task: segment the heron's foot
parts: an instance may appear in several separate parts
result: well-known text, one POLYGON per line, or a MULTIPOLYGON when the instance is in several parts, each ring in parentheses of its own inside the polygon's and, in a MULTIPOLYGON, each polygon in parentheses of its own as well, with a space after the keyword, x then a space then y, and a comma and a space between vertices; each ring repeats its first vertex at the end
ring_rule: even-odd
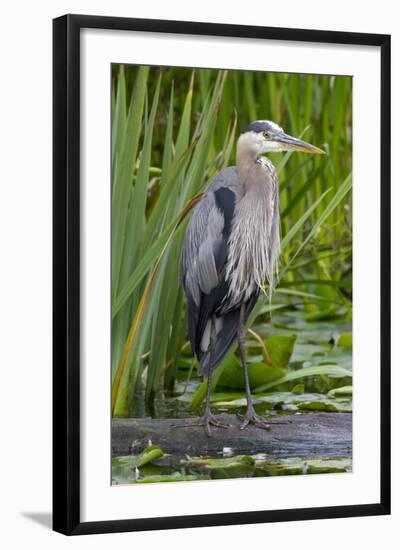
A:
POLYGON ((260 416, 256 414, 253 407, 247 409, 246 415, 237 414, 238 418, 243 421, 240 427, 241 430, 245 429, 250 423, 261 429, 270 430, 271 426, 264 417, 260 416))
POLYGON ((208 436, 211 436, 211 426, 218 428, 222 428, 226 429, 232 427, 232 425, 228 423, 223 422, 219 420, 212 414, 208 412, 198 419, 185 421, 184 423, 177 425, 173 425, 172 428, 183 427, 183 428, 192 427, 196 427, 203 426, 205 429, 208 436))

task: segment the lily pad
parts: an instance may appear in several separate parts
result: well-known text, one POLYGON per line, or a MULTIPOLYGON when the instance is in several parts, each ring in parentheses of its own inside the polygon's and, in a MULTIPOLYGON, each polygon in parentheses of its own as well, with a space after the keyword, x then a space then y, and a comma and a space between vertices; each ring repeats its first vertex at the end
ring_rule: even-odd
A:
POLYGON ((274 335, 266 339, 265 344, 272 363, 273 367, 284 369, 288 366, 289 361, 292 354, 297 337, 296 335, 274 335))
POLYGON ((143 450, 139 455, 131 455, 116 457, 112 458, 112 480, 113 484, 126 484, 136 482, 139 476, 139 468, 165 455, 163 452, 157 445, 150 445, 143 450))
POLYGON ((351 386, 342 386, 344 387, 335 388, 329 391, 327 395, 332 398, 339 397, 351 397, 353 392, 353 387, 351 386))
POLYGON ((127 467, 122 466, 113 461, 116 459, 113 459, 112 464, 112 484, 115 485, 129 484, 135 482, 139 476, 139 472, 138 468, 134 469, 127 467))
POLYGON ((134 482, 139 484, 146 483, 174 482, 191 481, 209 479, 211 479, 210 476, 204 475, 189 474, 187 475, 179 472, 175 472, 168 475, 154 475, 140 478, 134 482))
POLYGON ((295 458, 282 459, 273 461, 265 459, 256 461, 256 470, 264 476, 274 476, 297 475, 301 475, 306 473, 306 465, 304 459, 295 457, 295 458))
POLYGON ((352 468, 352 463, 351 459, 347 458, 343 458, 337 459, 325 458, 327 459, 311 459, 307 460, 307 473, 310 474, 331 473, 350 472, 352 468))
POLYGON ((283 475, 334 473, 350 472, 352 467, 352 462, 350 458, 344 458, 340 457, 336 458, 330 458, 307 459, 294 457, 292 458, 274 460, 262 459, 256 460, 256 470, 262 471, 264 475, 272 476, 283 475))
POLYGON ((304 384, 297 384, 292 388, 291 393, 298 395, 304 393, 304 384))
POLYGON ((261 393, 275 386, 291 381, 311 376, 326 375, 339 378, 343 378, 352 375, 349 371, 336 364, 311 366, 297 370, 288 372, 282 377, 254 388, 254 393, 261 393))
MULTIPOLYGON (((249 363, 248 368, 250 387, 255 387, 279 378, 283 376, 286 372, 284 369, 276 367, 271 367, 262 362, 255 363, 249 363)), ((220 376, 217 383, 217 387, 223 387, 235 389, 243 389, 245 388, 243 368, 238 359, 234 355, 234 359, 230 361, 225 367, 220 376)))
POLYGON ((186 461, 186 465, 191 469, 195 468, 210 474, 212 479, 224 479, 244 477, 253 477, 255 470, 255 462, 254 458, 248 455, 237 455, 232 457, 220 458, 193 458, 186 461))
POLYGON ((327 344, 323 345, 306 343, 296 342, 293 353, 291 357, 291 363, 299 363, 301 364, 307 361, 311 360, 315 357, 319 357, 324 355, 331 350, 327 344))
POLYGON ((150 445, 143 450, 139 455, 132 455, 117 457, 113 457, 113 465, 133 469, 137 468, 154 460, 164 456, 164 454, 160 447, 154 445, 150 445))
POLYGON ((331 342, 333 334, 337 328, 337 324, 325 322, 311 322, 304 320, 304 311, 294 312, 287 312, 287 316, 274 317, 274 327, 279 330, 284 329, 297 332, 298 340, 302 342, 316 343, 331 342))
POLYGON ((209 457, 193 458, 188 459, 185 463, 190 466, 201 466, 209 469, 230 468, 239 466, 248 465, 253 466, 255 462, 255 459, 249 455, 237 455, 232 457, 224 458, 213 458, 209 457))
POLYGON ((309 367, 314 365, 318 366, 329 365, 336 365, 348 371, 348 376, 351 376, 352 364, 352 357, 351 350, 346 350, 343 348, 334 348, 328 352, 323 355, 317 355, 312 357, 307 361, 303 362, 303 367, 309 367))
MULTIPOLYGON (((295 394, 291 392, 273 392, 268 394, 255 396, 253 403, 256 405, 263 405, 270 409, 274 409, 290 411, 294 412, 303 410, 306 411, 347 412, 352 412, 352 402, 350 397, 341 399, 330 397, 324 394, 312 393, 307 393, 295 394)), ((229 399, 229 393, 221 396, 226 398, 223 402, 222 400, 214 403, 214 407, 223 407, 227 409, 232 409, 246 406, 247 402, 246 398, 244 394, 239 398, 229 399)))
POLYGON ((352 333, 342 333, 339 337, 337 344, 339 347, 348 348, 352 348, 352 333))

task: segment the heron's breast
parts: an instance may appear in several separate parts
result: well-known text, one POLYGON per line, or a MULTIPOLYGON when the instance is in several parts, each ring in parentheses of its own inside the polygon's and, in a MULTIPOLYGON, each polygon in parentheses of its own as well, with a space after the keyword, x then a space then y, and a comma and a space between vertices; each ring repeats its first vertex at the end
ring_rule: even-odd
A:
POLYGON ((265 280, 271 278, 274 262, 272 249, 275 205, 274 200, 276 194, 262 188, 261 192, 248 193, 237 203, 235 216, 229 240, 228 258, 226 272, 226 279, 229 285, 229 295, 232 303, 238 303, 249 298, 255 290, 263 285, 265 280))

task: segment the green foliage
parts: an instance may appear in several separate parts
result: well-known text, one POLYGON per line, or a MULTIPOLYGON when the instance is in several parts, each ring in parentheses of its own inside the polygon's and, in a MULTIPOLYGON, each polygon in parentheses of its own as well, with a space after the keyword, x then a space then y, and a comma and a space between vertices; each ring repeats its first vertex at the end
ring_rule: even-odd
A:
POLYGON ((273 367, 284 369, 288 366, 290 358, 293 352, 295 342, 297 337, 294 335, 289 336, 285 335, 275 335, 266 339, 265 344, 273 367))
POLYGON ((343 378, 351 375, 351 372, 337 365, 320 365, 316 366, 305 367, 301 369, 288 372, 282 377, 254 388, 254 394, 260 393, 290 381, 296 380, 311 376, 316 376, 327 375, 339 378, 343 378))
POLYGON ((191 458, 187 460, 186 464, 191 465, 195 465, 202 466, 209 469, 232 468, 239 466, 248 465, 253 466, 255 462, 254 458, 249 455, 236 455, 232 457, 222 458, 210 458, 212 457, 191 458))
POLYGON ((276 459, 272 459, 264 454, 260 453, 254 456, 246 455, 234 455, 228 458, 202 457, 188 457, 180 459, 179 464, 159 466, 145 465, 139 469, 121 468, 121 460, 127 457, 117 457, 112 459, 112 476, 113 484, 133 484, 188 481, 211 479, 254 477, 331 473, 339 473, 352 472, 352 459, 348 457, 328 457, 310 458, 295 457, 276 459))
POLYGON ((115 463, 121 466, 129 468, 134 469, 162 457, 164 454, 162 450, 157 445, 151 445, 146 448, 138 455, 132 455, 117 457, 114 459, 115 463))
MULTIPOLYGON (((327 395, 320 393, 304 393, 304 386, 302 392, 297 393, 285 391, 275 391, 270 393, 254 395, 254 401, 255 405, 266 411, 278 411, 283 410, 292 413, 299 411, 352 412, 352 402, 351 395, 342 395, 329 392, 327 395)), ((217 408, 222 408, 234 411, 241 407, 246 407, 247 403, 244 391, 242 394, 216 393, 213 398, 213 406, 217 408)))
POLYGON ((352 348, 352 334, 350 333, 342 333, 339 337, 337 344, 339 346, 345 348, 352 348))
POLYGON ((210 476, 198 475, 185 475, 178 472, 173 472, 175 473, 160 475, 146 476, 133 482, 138 483, 153 483, 168 482, 172 482, 193 481, 203 479, 210 479, 210 476))
MULTIPOLYGON (((282 220, 282 253, 279 306, 297 308, 302 305, 301 315, 309 320, 351 318, 351 78, 329 76, 199 69, 113 66, 112 145, 112 354, 113 414, 120 417, 136 413, 145 397, 148 402, 159 392, 173 388, 182 351, 187 349, 185 301, 178 283, 179 255, 192 198, 199 194, 213 175, 223 167, 235 163, 235 145, 239 132, 253 119, 268 118, 277 122, 293 135, 304 135, 304 139, 324 148, 329 154, 323 157, 297 154, 277 154, 274 159, 279 171, 282 220)), ((275 308, 262 296, 250 321, 262 322, 275 308)), ((250 377, 258 387, 275 381, 257 378, 271 368, 254 361, 250 377)), ((287 369, 288 352, 269 350, 274 368, 287 369)), ((205 393, 201 384, 193 403, 198 405, 205 393)), ((216 370, 214 386, 225 367, 224 363, 216 370)))
POLYGON ((139 468, 163 456, 164 454, 160 447, 155 445, 151 445, 146 448, 138 455, 132 455, 116 457, 112 458, 112 480, 113 484, 125 483, 135 481, 138 475, 139 468))
MULTIPOLYGON (((227 364, 223 370, 216 384, 218 388, 225 387, 235 389, 245 389, 243 373, 243 369, 238 358, 234 354, 231 359, 227 364)), ((262 362, 257 362, 255 363, 249 363, 248 368, 250 387, 252 388, 282 377, 285 373, 284 368, 275 367, 271 367, 262 362)))
POLYGON ((352 386, 342 386, 344 387, 335 388, 329 391, 327 395, 331 398, 342 397, 351 397, 353 392, 352 386))

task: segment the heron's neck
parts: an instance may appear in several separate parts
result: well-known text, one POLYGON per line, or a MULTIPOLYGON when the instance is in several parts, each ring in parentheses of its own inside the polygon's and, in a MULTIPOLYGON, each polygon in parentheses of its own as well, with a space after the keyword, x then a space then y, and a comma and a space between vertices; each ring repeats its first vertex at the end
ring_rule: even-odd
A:
POLYGON ((237 147, 236 163, 239 174, 241 179, 244 183, 253 179, 254 172, 257 170, 257 163, 258 157, 257 153, 246 141, 242 135, 238 142, 237 147))

